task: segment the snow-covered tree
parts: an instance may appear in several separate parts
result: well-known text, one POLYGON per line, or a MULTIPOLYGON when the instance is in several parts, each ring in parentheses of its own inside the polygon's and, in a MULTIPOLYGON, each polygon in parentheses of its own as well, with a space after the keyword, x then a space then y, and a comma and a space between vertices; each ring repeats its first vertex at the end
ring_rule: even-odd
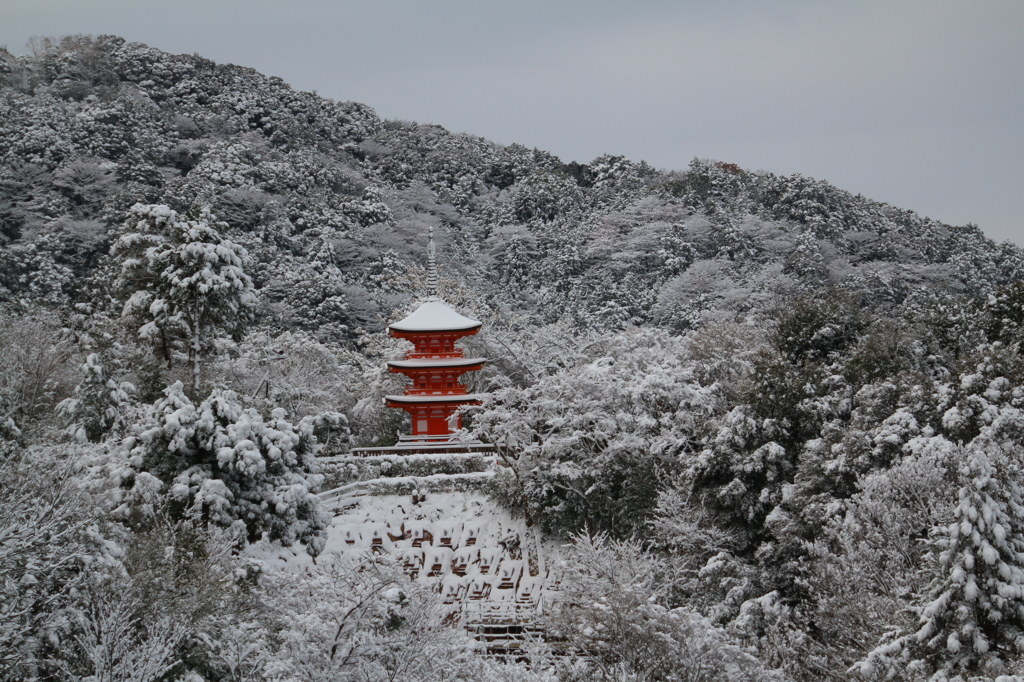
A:
POLYGON ((14 311, 6 310, 0 314, 0 419, 3 430, 10 435, 23 432, 35 422, 45 420, 62 398, 69 394, 76 381, 73 344, 62 331, 59 317, 39 310, 29 314, 14 314, 14 311))
POLYGON ((608 681, 640 679, 661 679, 682 682, 772 679, 757 659, 737 646, 725 633, 699 614, 686 608, 667 606, 666 567, 655 558, 645 553, 638 542, 617 542, 598 537, 576 537, 572 554, 559 566, 561 585, 564 591, 551 625, 553 631, 569 640, 588 662, 586 679, 608 681))
POLYGON ((369 361, 361 354, 350 350, 340 350, 335 346, 319 341, 306 332, 295 330, 272 336, 269 331, 250 333, 231 356, 221 358, 210 368, 213 379, 234 387, 239 393, 263 400, 270 406, 284 407, 294 419, 335 410, 347 411, 365 391, 363 379, 356 369, 369 361))
POLYGON ((985 331, 990 341, 999 341, 1006 345, 1020 349, 1024 336, 1024 281, 1017 281, 1011 285, 1000 288, 986 298, 983 309, 987 319, 985 323, 985 331))
POLYGON ((349 313, 344 291, 345 287, 341 271, 329 261, 308 263, 283 258, 278 262, 268 264, 263 274, 265 282, 262 293, 279 324, 284 327, 308 330, 321 339, 338 341, 347 337, 350 333, 347 324, 349 313))
POLYGON ((77 615, 77 626, 74 638, 76 647, 84 662, 84 672, 98 682, 154 682, 161 679, 181 662, 176 655, 178 646, 187 633, 186 624, 169 614, 150 613, 143 617, 145 606, 134 590, 116 584, 97 587, 89 592, 87 605, 77 615))
POLYGON ((277 637, 280 647, 265 666, 271 678, 302 679, 316 682, 343 679, 387 680, 410 682, 470 679, 471 657, 475 643, 462 631, 445 622, 447 612, 434 591, 410 581, 394 557, 373 555, 349 559, 330 557, 300 574, 280 573, 267 576, 265 582, 273 617, 279 618, 277 637))
POLYGON ((212 347, 219 334, 240 338, 251 318, 251 310, 256 300, 251 279, 244 270, 248 259, 245 249, 222 237, 218 231, 218 225, 207 207, 196 208, 181 217, 167 206, 137 204, 130 209, 130 217, 113 249, 113 255, 122 263, 118 284, 127 296, 123 314, 140 322, 139 336, 154 342, 170 366, 174 346, 185 347, 193 369, 193 389, 198 396, 202 358, 212 347))
POLYGON ((29 679, 34 677, 53 647, 59 647, 62 636, 68 636, 73 591, 82 583, 84 567, 94 552, 89 510, 70 466, 41 452, 34 452, 20 462, 9 460, 0 462, 0 557, 0 679, 29 679))
POLYGON ((129 382, 118 382, 106 376, 98 354, 90 353, 81 368, 85 376, 75 389, 73 397, 65 399, 56 407, 68 420, 67 432, 77 442, 98 442, 108 433, 125 425, 125 410, 136 388, 129 382))
POLYGON ((875 472, 858 481, 859 492, 846 501, 831 503, 838 513, 829 516, 818 539, 809 545, 800 582, 807 595, 800 607, 800 615, 817 628, 817 641, 805 639, 806 648, 814 650, 797 660, 817 659, 837 671, 851 667, 888 632, 907 620, 907 600, 925 591, 930 580, 920 566, 928 548, 922 541, 933 526, 948 526, 957 491, 954 475, 963 455, 962 449, 940 436, 918 438, 905 448, 903 458, 892 468, 875 472))
POLYGON ((920 674, 938 671, 949 674, 978 672, 997 674, 1006 672, 1006 663, 1019 658, 1024 649, 1024 496, 1018 483, 1020 474, 1018 458, 1019 439, 1024 433, 1024 415, 1014 409, 1001 416, 970 446, 961 473, 965 480, 950 525, 936 528, 931 557, 936 575, 929 589, 929 600, 920 610, 916 629, 876 648, 856 668, 867 678, 891 679, 898 669, 920 674))
POLYGON ((66 304, 68 291, 71 287, 74 279, 74 273, 67 265, 58 261, 55 255, 61 252, 62 246, 55 235, 44 235, 31 242, 6 246, 0 253, 0 300, 15 300, 20 297, 25 296, 53 305, 66 304))
POLYGON ((714 388, 699 386, 687 365, 682 341, 657 332, 637 330, 607 338, 590 349, 589 357, 577 358, 579 364, 547 377, 526 388, 508 387, 493 392, 478 412, 473 412, 473 433, 505 451, 516 473, 511 497, 551 528, 604 530, 626 537, 642 528, 656 505, 659 491, 678 473, 677 449, 693 435, 698 423, 718 407, 714 388))
POLYGON ((241 529, 250 541, 265 535, 286 545, 301 541, 314 556, 322 550, 329 518, 320 507, 316 493, 323 481, 314 459, 319 446, 314 435, 315 418, 305 418, 295 426, 286 420, 285 410, 277 408, 267 422, 253 409, 243 408, 234 392, 217 390, 197 406, 184 393, 182 384, 176 381, 150 409, 144 420, 132 427, 132 435, 124 440, 125 462, 112 474, 121 487, 116 514, 129 515, 137 503, 150 504, 153 493, 160 490, 175 514, 241 529))

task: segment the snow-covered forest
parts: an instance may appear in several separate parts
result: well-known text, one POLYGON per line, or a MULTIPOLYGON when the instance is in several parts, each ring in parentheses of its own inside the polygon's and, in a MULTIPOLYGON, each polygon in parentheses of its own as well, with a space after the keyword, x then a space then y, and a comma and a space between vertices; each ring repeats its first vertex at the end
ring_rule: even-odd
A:
POLYGON ((801 175, 781 176, 702 158, 675 172, 609 154, 582 165, 530 148, 378 116, 365 104, 331 101, 248 69, 104 36, 38 40, 29 56, 0 52, 0 680, 205 680, 1011 680, 1024 673, 1024 249, 991 241, 974 225, 950 226, 801 175), (559 649, 532 641, 517 657, 491 657, 443 616, 438 594, 412 582, 387 554, 354 564, 323 552, 331 518, 316 493, 362 475, 317 462, 359 446, 388 445, 409 429, 408 416, 381 403, 403 385, 384 363, 405 347, 385 332, 425 296, 427 232, 438 240, 441 297, 484 327, 463 345, 489 363, 468 380, 489 398, 463 415, 466 435, 497 446, 508 473, 486 484, 491 501, 566 549, 556 571, 565 599, 542 625, 559 649), (305 571, 272 571, 251 548, 255 542, 293 548, 318 559, 305 571))

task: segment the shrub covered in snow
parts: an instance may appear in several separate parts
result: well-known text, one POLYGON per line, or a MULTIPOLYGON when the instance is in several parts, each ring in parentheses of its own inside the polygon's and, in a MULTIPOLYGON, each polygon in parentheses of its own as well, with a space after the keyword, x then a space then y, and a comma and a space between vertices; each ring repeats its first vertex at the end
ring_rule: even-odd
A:
POLYGON ((123 443, 125 461, 115 474, 121 486, 119 514, 126 515, 139 505, 151 504, 155 494, 163 498, 178 515, 197 518, 222 526, 239 527, 250 541, 265 535, 287 545, 299 540, 315 555, 322 549, 328 518, 320 508, 316 494, 322 482, 315 460, 318 445, 314 435, 315 419, 307 418, 295 425, 288 422, 283 409, 276 409, 266 422, 255 410, 243 408, 234 392, 217 390, 197 406, 188 399, 180 382, 170 386, 123 443))
POLYGON ((783 679, 768 674, 756 658, 743 650, 723 631, 695 611, 666 604, 670 585, 666 580, 666 571, 656 557, 646 554, 637 542, 610 542, 599 536, 577 538, 570 558, 563 563, 559 572, 564 594, 551 625, 553 632, 568 639, 590 664, 585 668, 591 680, 654 679, 677 680, 681 682, 783 679))
POLYGON ((445 623, 446 610, 433 590, 411 582, 401 569, 396 557, 366 556, 354 561, 333 557, 310 569, 305 575, 281 573, 267 577, 268 600, 279 646, 265 666, 269 679, 300 679, 325 682, 340 679, 399 680, 403 681, 472 679, 474 643, 464 632, 445 623))
POLYGON ((85 375, 82 382, 76 386, 73 397, 65 399, 58 405, 58 409, 70 422, 66 432, 77 442, 100 441, 108 432, 124 426, 125 417, 124 412, 135 390, 134 386, 128 382, 119 382, 107 377, 97 353, 90 353, 82 367, 82 371, 85 375))
POLYGON ((71 633, 75 591, 81 587, 85 578, 84 570, 102 542, 86 499, 79 488, 72 464, 62 451, 57 457, 39 449, 19 458, 0 459, 0 615, 0 679, 29 679, 71 633))

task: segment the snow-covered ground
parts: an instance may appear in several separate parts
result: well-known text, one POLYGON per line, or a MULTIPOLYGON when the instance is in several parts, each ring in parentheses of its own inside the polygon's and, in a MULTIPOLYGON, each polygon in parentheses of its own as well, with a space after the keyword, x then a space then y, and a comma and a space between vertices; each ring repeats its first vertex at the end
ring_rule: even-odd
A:
MULTIPOLYGON (((404 569, 413 579, 438 591, 468 628, 483 623, 530 623, 551 600, 548 567, 554 547, 544 547, 538 533, 487 497, 478 492, 439 492, 413 495, 368 495, 351 498, 340 506, 331 525, 323 555, 357 556, 370 552, 386 552, 402 559, 404 569)), ((251 555, 264 561, 269 570, 301 570, 313 562, 300 546, 285 548, 275 543, 258 543, 249 549, 251 555)))

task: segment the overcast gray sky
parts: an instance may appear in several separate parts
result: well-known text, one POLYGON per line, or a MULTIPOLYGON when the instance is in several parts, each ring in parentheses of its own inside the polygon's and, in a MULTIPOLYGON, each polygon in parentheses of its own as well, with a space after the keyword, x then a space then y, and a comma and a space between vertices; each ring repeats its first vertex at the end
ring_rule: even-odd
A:
POLYGON ((685 168, 693 157, 708 157, 777 173, 801 173, 954 224, 977 223, 991 238, 1024 244, 1024 6, 1020 0, 695 1, 509 0, 363 0, 0 0, 0 43, 19 54, 31 36, 112 33, 172 52, 197 53, 216 61, 246 65, 327 97, 369 103, 381 116, 435 123, 504 143, 517 142, 584 163, 606 152, 645 160, 659 168, 685 168))

